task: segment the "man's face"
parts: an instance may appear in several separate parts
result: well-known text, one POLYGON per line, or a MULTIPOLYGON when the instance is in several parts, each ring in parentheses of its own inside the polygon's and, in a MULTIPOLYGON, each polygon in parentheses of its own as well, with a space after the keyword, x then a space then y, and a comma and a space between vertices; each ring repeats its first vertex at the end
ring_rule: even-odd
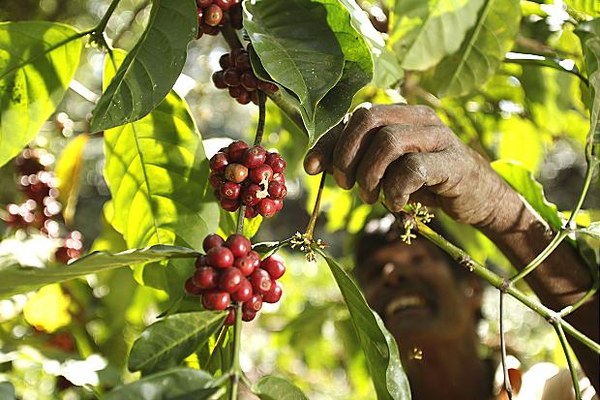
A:
POLYGON ((402 347, 417 346, 457 339, 469 329, 473 330, 475 325, 475 313, 480 304, 481 299, 472 284, 473 280, 457 281, 450 268, 461 268, 449 265, 438 249, 423 240, 418 240, 411 245, 401 243, 393 244, 380 248, 369 257, 364 264, 359 266, 357 275, 365 293, 366 298, 371 307, 381 316, 386 326, 398 340, 402 347))

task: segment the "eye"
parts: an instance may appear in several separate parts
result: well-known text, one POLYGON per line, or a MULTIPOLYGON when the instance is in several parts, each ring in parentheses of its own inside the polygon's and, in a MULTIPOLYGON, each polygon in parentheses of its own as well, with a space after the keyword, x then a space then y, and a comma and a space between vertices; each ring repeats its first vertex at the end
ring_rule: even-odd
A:
POLYGON ((426 260, 426 256, 423 254, 416 254, 412 257, 411 262, 414 266, 419 266, 423 264, 426 260))

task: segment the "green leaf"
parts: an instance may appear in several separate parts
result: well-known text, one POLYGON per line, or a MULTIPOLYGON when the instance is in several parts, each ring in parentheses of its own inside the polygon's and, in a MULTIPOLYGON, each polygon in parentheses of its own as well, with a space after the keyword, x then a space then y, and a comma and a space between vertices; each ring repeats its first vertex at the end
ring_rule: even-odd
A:
POLYGON ((600 222, 594 222, 589 225, 589 226, 584 228, 578 229, 578 232, 591 236, 596 240, 600 240, 600 222))
POLYGON ((80 134, 70 141, 63 150, 56 164, 55 173, 58 180, 58 185, 59 193, 58 200, 64 205, 63 216, 67 224, 72 224, 78 200, 80 185, 81 187, 81 175, 84 159, 84 149, 90 136, 86 134, 80 134))
POLYGON ((365 354, 377 396, 378 400, 387 399, 410 399, 410 390, 408 381, 400 361, 397 345, 392 335, 388 332, 379 316, 370 309, 363 295, 357 285, 338 264, 335 260, 320 252, 328 264, 341 292, 350 313, 354 327, 360 340, 361 346, 365 354))
POLYGON ((9 382, 0 382, 0 398, 3 399, 8 400, 12 400, 16 399, 16 395, 14 386, 9 382))
MULTIPOLYGON (((276 95, 278 99, 277 104, 289 114, 289 109, 294 110, 300 114, 309 137, 309 145, 313 144, 321 136, 341 120, 351 106, 353 96, 364 86, 371 81, 373 74, 373 64, 370 50, 365 40, 352 25, 352 14, 336 0, 314 0, 321 3, 326 11, 326 21, 330 30, 335 36, 343 54, 343 71, 341 77, 337 77, 329 91, 316 102, 313 108, 306 107, 294 90, 289 91, 283 88, 276 95)), ((282 84, 269 68, 268 62, 274 63, 274 57, 265 59, 257 49, 260 62, 253 58, 253 65, 258 75, 264 79, 273 79, 282 84)), ((322 72, 318 76, 323 77, 322 72)), ((324 79, 332 79, 325 76, 324 79)), ((333 67, 328 67, 328 71, 333 67)))
POLYGON ((314 128, 308 130, 314 132, 308 145, 314 144, 320 136, 339 123, 350 107, 354 96, 360 89, 370 82, 373 76, 373 63, 370 50, 364 39, 351 24, 351 15, 345 7, 340 4, 339 0, 316 0, 327 8, 327 22, 335 34, 343 52, 344 58, 344 69, 340 79, 318 104, 313 118, 314 122, 314 128))
POLYGON ((264 376, 252 386, 252 392, 258 396, 262 400, 306 400, 308 399, 299 388, 284 378, 272 376, 264 376))
POLYGON ((531 172, 518 163, 511 160, 498 160, 491 163, 492 168, 509 184, 518 192, 522 195, 525 199, 553 229, 562 229, 562 221, 559 213, 555 205, 547 201, 544 195, 543 186, 537 182, 531 172))
POLYGON ((579 37, 582 43, 582 47, 585 58, 585 63, 588 75, 588 79, 590 84, 592 97, 592 103, 590 117, 590 131, 588 136, 589 146, 588 147, 596 161, 600 160, 600 18, 598 18, 579 25, 575 32, 579 37))
POLYGON ((79 34, 70 26, 56 23, 27 21, 29 22, 10 22, 0 23, 0 167, 20 152, 22 148, 34 138, 44 123, 56 109, 67 90, 79 63, 82 46, 79 34))
POLYGON ((226 312, 202 311, 203 312, 183 313, 171 315, 150 325, 134 343, 129 358, 128 365, 129 371, 142 371, 143 375, 166 369, 179 365, 184 359, 195 351, 207 341, 209 337, 216 333, 222 325, 227 314, 226 312))
POLYGON ((590 15, 594 17, 600 16, 600 2, 597 0, 565 0, 565 4, 570 7, 571 7, 579 12, 582 12, 590 15))
POLYGON ((466 94, 485 83, 496 71, 504 58, 505 54, 512 46, 516 35, 519 30, 521 15, 519 2, 511 0, 489 0, 485 4, 478 15, 475 26, 468 32, 458 52, 444 59, 436 66, 428 85, 440 96, 458 96, 466 94))
POLYGON ((435 65, 444 57, 457 51, 463 41, 468 30, 475 24, 478 12, 484 3, 484 0, 432 0, 428 1, 416 0, 396 1, 390 25, 391 26, 389 43, 397 54, 403 68, 411 70, 425 70, 435 65))
POLYGON ((180 74, 185 63, 188 43, 196 37, 197 27, 197 8, 194 0, 154 0, 147 27, 135 47, 130 51, 93 111, 90 130, 94 132, 101 131, 140 119, 158 106, 169 92, 180 74))
MULTIPOLYGON (((123 235, 129 248, 157 244, 173 244, 200 249, 203 238, 209 233, 216 231, 218 220, 218 208, 215 202, 204 199, 207 184, 208 166, 201 139, 185 101, 172 91, 157 108, 141 120, 120 127, 107 130, 104 135, 105 141, 104 146, 106 159, 104 173, 114 204, 114 215, 111 222, 115 229, 123 235)), ((112 63, 107 61, 105 75, 112 73, 112 63)))
POLYGON ((98 272, 145 262, 160 261, 172 258, 188 258, 197 257, 198 253, 190 249, 176 246, 156 245, 146 248, 129 250, 114 254, 103 252, 95 252, 81 258, 67 266, 63 265, 44 268, 37 268, 18 265, 15 261, 8 258, 0 259, 0 298, 2 298, 36 289, 42 286, 53 283, 60 282, 98 272))
POLYGON ((141 379, 135 382, 119 386, 102 397, 105 400, 169 400, 206 399, 218 390, 212 376, 203 371, 196 370, 188 368, 174 368, 141 379))
POLYGON ((311 119, 317 104, 338 81, 342 75, 344 64, 344 55, 334 33, 327 23, 326 9, 322 5, 305 0, 272 1, 261 0, 254 2, 244 2, 245 11, 244 24, 254 48, 268 74, 279 84, 288 89, 297 97, 303 110, 311 119))

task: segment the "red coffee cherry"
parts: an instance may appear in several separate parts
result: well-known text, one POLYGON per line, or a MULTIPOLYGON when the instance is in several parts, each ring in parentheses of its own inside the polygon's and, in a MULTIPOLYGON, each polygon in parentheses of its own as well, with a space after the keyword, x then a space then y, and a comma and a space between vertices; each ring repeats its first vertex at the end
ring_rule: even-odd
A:
POLYGON ((270 290, 272 283, 272 281, 267 271, 260 268, 258 268, 248 277, 253 287, 255 293, 263 294, 270 290))
POLYGON ((245 211, 245 218, 251 219, 256 217, 258 214, 254 206, 246 206, 245 211))
POLYGON ((238 268, 243 276, 249 276, 256 269, 256 265, 253 257, 249 255, 244 256, 236 258, 234 262, 234 267, 238 268))
POLYGON ((254 206, 258 204, 261 200, 258 195, 262 190, 259 185, 255 184, 251 184, 242 189, 241 198, 243 203, 248 206, 254 206))
POLYGON ((257 312, 255 312, 251 310, 242 310, 242 320, 246 322, 252 321, 256 316, 257 312))
POLYGON ((229 248, 222 246, 211 248, 207 253, 207 257, 210 265, 216 268, 222 268, 222 269, 231 267, 233 264, 234 258, 233 254, 229 248))
POLYGON ((262 164, 257 167, 250 169, 248 176, 250 177, 251 181, 257 184, 263 184, 268 185, 268 182, 272 179, 273 171, 271 167, 266 164, 262 164))
POLYGON ((221 89, 226 89, 227 85, 224 80, 223 76, 224 72, 222 71, 218 71, 212 74, 212 81, 216 88, 221 89))
POLYGON ((223 172, 228 164, 229 164, 229 162, 227 154, 220 152, 218 152, 210 159, 209 164, 211 170, 215 172, 223 172))
POLYGON ((284 261, 283 258, 275 254, 274 254, 264 259, 261 263, 261 268, 268 272, 271 279, 276 280, 280 278, 284 274, 286 269, 284 265, 284 261))
POLYGON ((248 174, 248 168, 241 164, 234 163, 227 166, 225 170, 224 176, 228 181, 236 183, 241 183, 247 178, 248 174))
POLYGON ((197 269, 192 277, 193 284, 202 289, 213 289, 217 287, 218 279, 218 273, 213 267, 207 266, 205 267, 201 267, 197 269))
POLYGON ((239 269, 231 267, 232 268, 228 268, 221 272, 219 279, 219 288, 231 294, 235 293, 239 288, 242 281, 243 276, 239 269))
POLYGON ((208 234, 204 239, 202 245, 205 252, 208 252, 210 249, 224 245, 225 241, 222 237, 217 234, 208 234))
POLYGON ((243 105, 250 103, 251 99, 250 93, 241 87, 240 86, 241 89, 239 94, 236 98, 237 102, 243 105))
POLYGON ((196 0, 197 7, 201 8, 205 8, 213 4, 213 0, 196 0))
POLYGON ((278 212, 282 210, 283 206, 283 200, 281 199, 274 199, 273 202, 274 203, 276 208, 276 212, 278 212))
POLYGON ((282 199, 286 197, 287 195, 287 190, 286 186, 278 182, 270 182, 268 189, 269 196, 273 199, 282 199))
POLYGON ((204 10, 204 23, 212 27, 216 27, 220 23, 223 18, 223 11, 217 4, 212 4, 204 10))
POLYGON ((280 299, 282 295, 282 289, 278 282, 274 282, 274 284, 272 285, 270 290, 264 294, 263 294, 262 298, 264 302, 273 304, 278 302, 280 299))
POLYGON ((201 255, 197 257, 195 263, 195 267, 198 268, 206 266, 208 266, 208 261, 205 255, 201 255))
POLYGON ((225 70, 223 75, 223 79, 227 86, 232 87, 239 87, 241 82, 241 76, 237 69, 233 67, 230 67, 225 70))
POLYGON ((260 310, 262 306, 263 300, 261 296, 257 294, 254 294, 249 300, 245 301, 242 305, 242 310, 247 310, 256 312, 260 311, 260 310))
POLYGON ((239 198, 240 194, 241 188, 240 184, 232 182, 226 181, 221 184, 219 192, 221 199, 235 200, 239 198))
POLYGON ((241 74, 240 82, 243 87, 248 91, 255 91, 258 87, 258 80, 254 75, 253 73, 248 72, 241 74))
POLYGON ((235 309, 231 308, 228 310, 229 312, 224 322, 224 325, 229 326, 233 325, 235 322, 235 309))
POLYGON ((237 162, 241 161, 243 153, 249 147, 248 144, 243 141, 239 140, 233 142, 229 144, 228 148, 230 160, 237 163, 237 162))
POLYGON ((268 165, 273 169, 274 173, 282 173, 285 169, 287 165, 286 161, 283 158, 280 154, 271 152, 267 154, 267 156, 265 162, 268 165))
POLYGON ((228 247, 236 258, 246 256, 251 249, 251 244, 249 240, 245 236, 238 234, 233 234, 227 238, 226 243, 225 241, 225 246, 228 247))
POLYGON ((197 296, 202 294, 204 291, 193 283, 191 276, 190 278, 189 278, 185 281, 184 288, 186 294, 193 296, 197 296))
POLYGON ((251 284, 249 280, 245 278, 242 278, 239 286, 237 290, 231 296, 234 301, 243 302, 247 301, 252 298, 253 294, 253 289, 251 284))
POLYGON ((270 218, 274 216, 277 212, 277 207, 273 199, 267 198, 263 198, 257 205, 257 210, 259 214, 266 218, 270 218))
POLYGON ((262 146, 258 145, 252 147, 248 149, 243 153, 242 162, 244 165, 251 169, 259 166, 265 162, 266 156, 266 150, 262 146))
POLYGON ((205 308, 209 310, 225 310, 231 303, 230 293, 223 291, 214 290, 206 292, 202 295, 202 303, 205 308))
MULTIPOLYGON (((221 55, 219 59, 219 63, 220 67, 224 70, 230 67, 231 65, 229 59, 229 54, 227 53, 225 53, 221 55)), ((219 71, 221 74, 225 71, 219 71)))
POLYGON ((279 184, 285 185, 285 178, 283 174, 284 173, 274 173, 271 181, 274 182, 281 183, 279 184))
POLYGON ((227 199, 221 199, 220 202, 221 208, 222 208, 226 211, 233 212, 237 211, 240 205, 239 200, 237 199, 233 200, 227 199))
POLYGON ((255 269, 260 267, 261 260, 260 257, 259 253, 253 250, 251 250, 247 255, 253 259, 255 269))

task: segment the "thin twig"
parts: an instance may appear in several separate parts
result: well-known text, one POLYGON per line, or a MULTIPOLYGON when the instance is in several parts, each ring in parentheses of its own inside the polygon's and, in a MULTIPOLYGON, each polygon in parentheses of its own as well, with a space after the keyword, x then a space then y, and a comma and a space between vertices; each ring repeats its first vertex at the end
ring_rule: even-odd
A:
POLYGON ((581 392, 577 375, 576 369, 569 349, 567 340, 559 318, 553 324, 558 336, 564 353, 566 358, 572 381, 576 397, 577 400, 581 400, 581 392))
POLYGON ((501 360, 504 378, 504 386, 509 400, 512 400, 512 386, 510 381, 510 377, 508 371, 506 348, 505 333, 503 321, 504 301, 504 296, 505 292, 503 290, 499 290, 499 322, 501 354, 501 360))

